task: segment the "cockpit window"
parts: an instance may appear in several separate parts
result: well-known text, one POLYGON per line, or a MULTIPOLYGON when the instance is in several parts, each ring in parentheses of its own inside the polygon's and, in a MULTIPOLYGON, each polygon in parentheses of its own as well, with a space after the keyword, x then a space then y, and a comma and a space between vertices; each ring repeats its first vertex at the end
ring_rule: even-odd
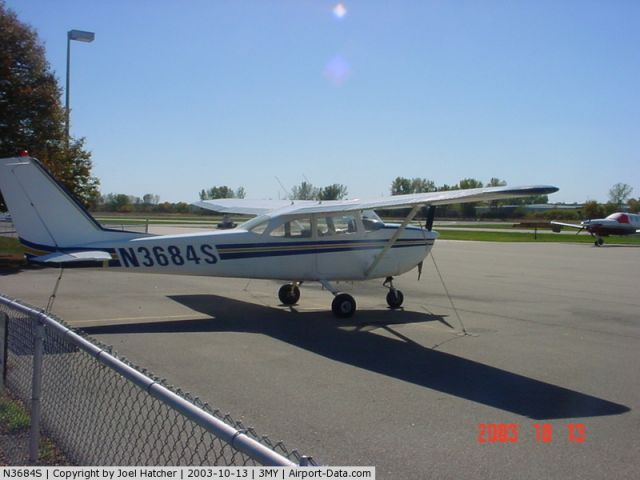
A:
POLYGON ((327 236, 352 234, 357 232, 357 223, 354 215, 337 215, 335 216, 328 216, 318 217, 317 224, 318 236, 324 237, 327 236))
POLYGON ((263 234, 268 225, 268 220, 266 220, 262 222, 255 225, 248 230, 251 232, 259 235, 263 234))
POLYGON ((311 237, 311 218, 298 218, 283 223, 277 226, 271 231, 269 235, 274 237, 297 238, 306 238, 311 237))

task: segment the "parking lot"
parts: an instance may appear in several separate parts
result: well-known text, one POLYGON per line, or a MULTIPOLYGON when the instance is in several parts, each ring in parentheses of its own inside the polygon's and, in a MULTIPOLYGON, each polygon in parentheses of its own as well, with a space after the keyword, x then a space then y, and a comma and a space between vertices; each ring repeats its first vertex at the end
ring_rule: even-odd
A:
MULTIPOLYGON (((418 282, 416 270, 398 278, 395 285, 405 293, 404 310, 387 309, 381 280, 343 285, 359 302, 356 316, 346 321, 334 318, 330 311, 331 296, 318 285, 303 285, 300 305, 290 308, 279 305, 276 281, 131 274, 93 269, 66 269, 52 312, 115 348, 118 352, 266 434, 317 458, 319 462, 337 465, 376 465, 379 478, 632 478, 640 466, 639 419, 640 379, 638 375, 640 330, 638 286, 640 248, 634 247, 437 241, 433 252, 457 312, 453 308, 430 257, 418 282), (492 441, 489 425, 511 424, 509 442, 492 441), (537 441, 536 432, 552 430, 551 441, 537 441)), ((54 269, 26 269, 18 272, 4 271, 0 279, 0 291, 38 306, 45 306, 59 272, 54 269)))

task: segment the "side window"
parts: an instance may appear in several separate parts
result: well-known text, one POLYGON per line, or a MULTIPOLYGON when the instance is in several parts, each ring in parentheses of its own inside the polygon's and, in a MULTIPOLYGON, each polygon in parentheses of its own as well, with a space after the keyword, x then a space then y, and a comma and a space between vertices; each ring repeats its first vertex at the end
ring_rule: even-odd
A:
POLYGON ((268 220, 263 222, 253 227, 249 230, 251 232, 259 235, 263 234, 268 224, 268 220))
POLYGON ((270 232, 270 236, 276 237, 293 238, 307 238, 311 237, 311 218, 298 218, 279 225, 270 232))
POLYGON ((355 217, 352 215, 340 215, 336 216, 319 217, 317 221, 318 236, 322 237, 326 236, 343 235, 354 233, 357 231, 357 225, 355 217))

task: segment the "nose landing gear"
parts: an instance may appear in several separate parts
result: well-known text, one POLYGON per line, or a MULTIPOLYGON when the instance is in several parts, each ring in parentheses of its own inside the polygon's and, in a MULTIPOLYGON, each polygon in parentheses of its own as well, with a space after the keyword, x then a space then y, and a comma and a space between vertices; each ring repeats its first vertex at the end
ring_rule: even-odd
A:
POLYGON ((289 306, 297 303, 300 297, 300 291, 299 287, 297 283, 293 283, 284 285, 279 289, 278 296, 282 304, 289 306))
POLYGON ((356 310, 356 304, 355 300, 351 295, 344 293, 339 293, 334 296, 331 307, 332 307, 332 311, 336 317, 341 318, 347 318, 352 317, 356 310))
POLYGON ((334 296, 331 306, 334 315, 339 318, 349 318, 353 316, 356 310, 356 303, 354 298, 350 295, 346 293, 339 292, 329 281, 321 280, 320 282, 324 288, 330 291, 334 296))

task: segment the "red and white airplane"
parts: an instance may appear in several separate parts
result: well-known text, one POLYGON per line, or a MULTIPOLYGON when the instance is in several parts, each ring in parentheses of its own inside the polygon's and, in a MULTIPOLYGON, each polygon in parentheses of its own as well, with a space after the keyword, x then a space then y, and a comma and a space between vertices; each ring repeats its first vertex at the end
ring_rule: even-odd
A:
POLYGON ((553 232, 560 232, 563 226, 579 229, 577 233, 583 230, 585 230, 595 237, 594 246, 601 246, 604 242, 603 237, 611 235, 632 235, 640 233, 640 214, 632 214, 620 212, 616 212, 603 219, 583 220, 580 225, 552 221, 551 223, 553 232))

